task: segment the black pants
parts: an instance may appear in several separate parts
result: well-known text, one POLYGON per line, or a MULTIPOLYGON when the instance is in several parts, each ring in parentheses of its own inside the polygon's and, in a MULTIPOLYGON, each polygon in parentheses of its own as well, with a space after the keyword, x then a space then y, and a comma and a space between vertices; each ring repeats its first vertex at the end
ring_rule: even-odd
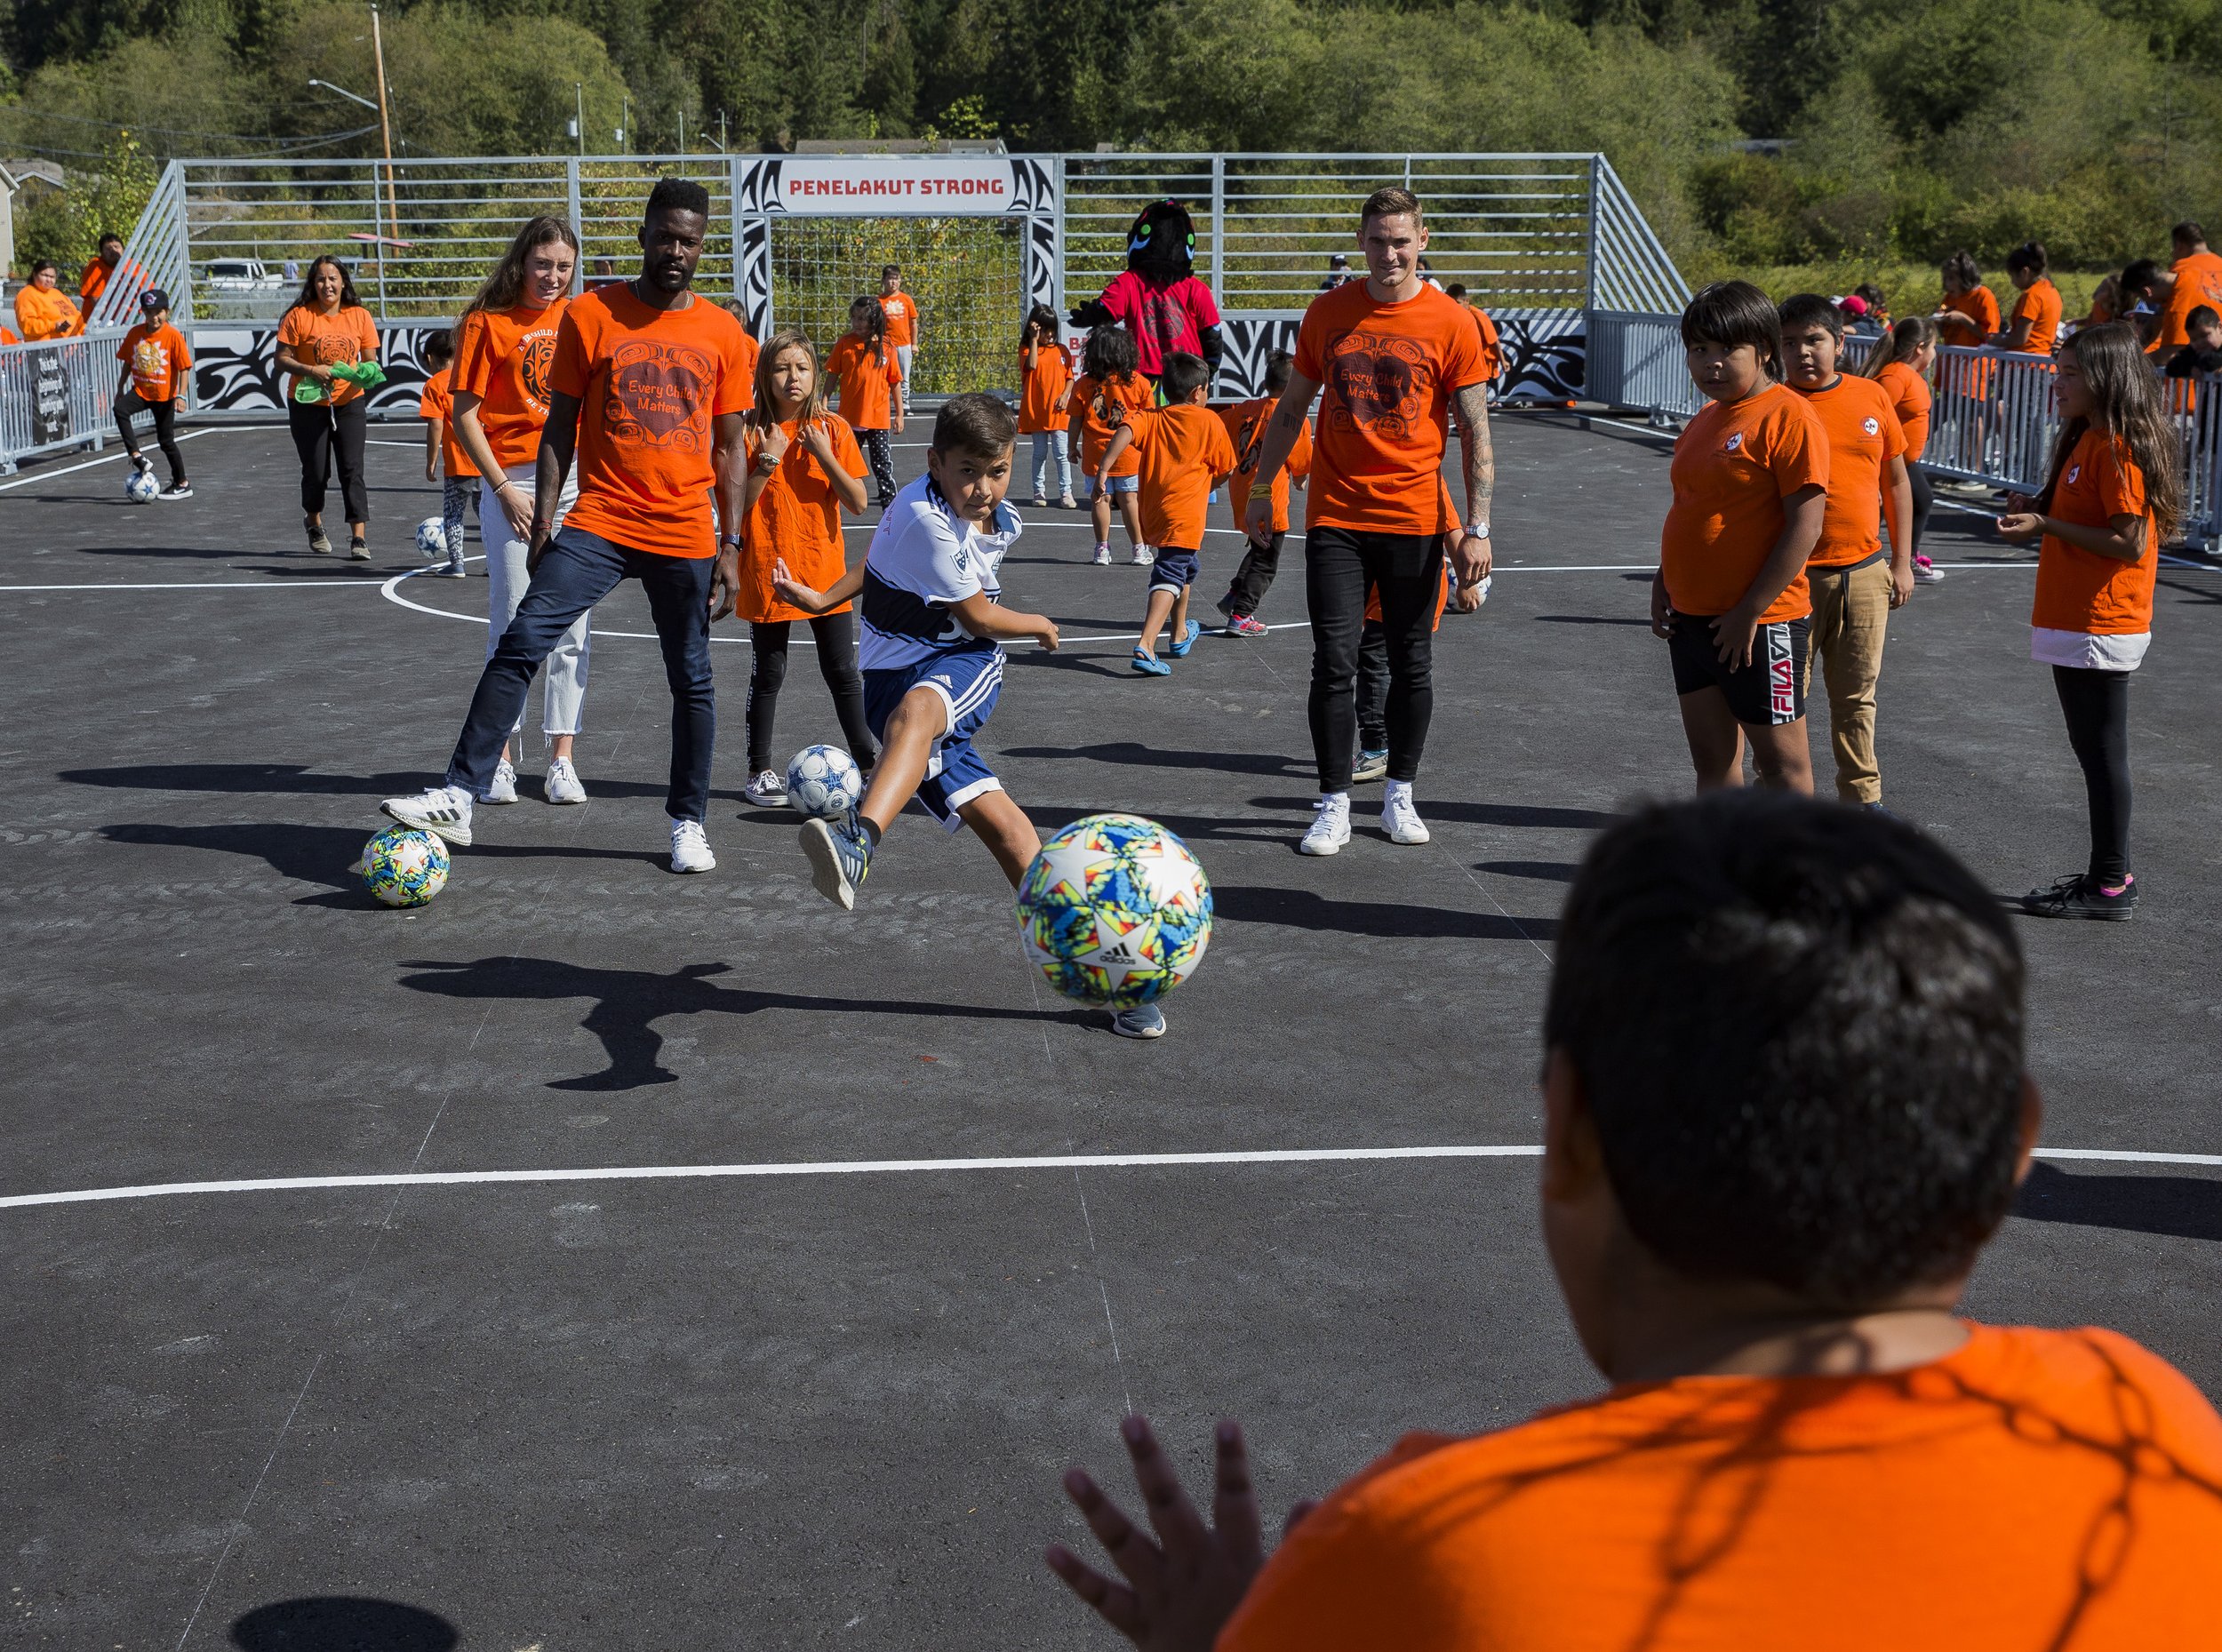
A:
MULTIPOLYGON (((860 767, 870 766, 876 759, 876 746, 865 721, 861 677, 857 664, 856 620, 853 611, 821 615, 809 621, 823 678, 834 699, 836 714, 851 754, 860 767)), ((778 701, 787 671, 790 622, 751 623, 752 664, 746 712, 748 773, 752 776, 771 768, 771 746, 778 701)))
POLYGON ((175 437, 176 401, 147 402, 133 389, 126 389, 116 398, 114 411, 121 439, 127 452, 136 457, 139 450, 132 430, 133 417, 142 411, 152 414, 157 443, 171 469, 172 484, 182 485, 187 476, 175 437))
POLYGON ((1380 621, 1366 620, 1362 630, 1355 690, 1355 711, 1358 743, 1361 750, 1380 750, 1387 747, 1387 703, 1390 682, 1387 634, 1380 621))
POLYGON ((2128 838, 2133 797, 2128 757, 2129 673, 2055 666, 2052 673, 2072 746, 2084 773, 2090 818, 2090 846, 2088 876, 2109 887, 2120 885, 2129 872, 2128 838))
POLYGON ((364 462, 367 433, 367 398, 358 395, 341 404, 288 403, 289 425, 301 463, 301 503, 304 512, 316 516, 323 511, 335 459, 340 477, 345 518, 350 523, 366 523, 369 515, 364 462))
POLYGON ((1229 591, 1228 611, 1233 616, 1253 617, 1277 573, 1279 559, 1286 539, 1286 532, 1275 531, 1264 547, 1246 539, 1246 552, 1235 575, 1229 591))
POLYGON ((1432 627, 1445 555, 1440 534, 1402 535, 1326 527, 1311 530, 1306 546, 1307 593, 1314 634, 1313 672, 1307 710, 1322 792, 1346 792, 1350 783, 1355 734, 1355 680, 1369 588, 1379 589, 1390 679, 1384 714, 1389 752, 1387 778, 1410 782, 1417 776, 1432 710, 1432 627))
POLYGON ((1933 488, 1925 467, 1916 461, 1907 467, 1913 505, 1913 520, 1908 525, 1908 536, 1911 541, 1906 550, 1909 555, 1920 554, 1926 535, 1927 524, 1933 507, 1934 497, 1933 488))
POLYGON ((864 429, 857 431, 869 461, 882 504, 891 498, 897 490, 892 465, 890 433, 885 429, 864 429))

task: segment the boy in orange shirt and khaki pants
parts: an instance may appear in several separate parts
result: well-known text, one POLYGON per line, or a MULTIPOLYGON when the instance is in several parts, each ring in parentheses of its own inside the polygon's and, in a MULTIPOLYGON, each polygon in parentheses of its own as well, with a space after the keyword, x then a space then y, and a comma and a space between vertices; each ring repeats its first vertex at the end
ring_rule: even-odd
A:
POLYGON ((1818 416, 1829 441, 1828 480, 1821 534, 1806 563, 1811 612, 1808 660, 1818 655, 1828 696, 1837 796, 1850 804, 1881 807, 1882 789, 1874 745, 1876 694, 1889 613, 1908 601, 1914 582, 1908 526, 1913 508, 1904 433, 1889 391, 1875 380, 1838 372, 1843 324, 1839 308, 1819 294, 1799 294, 1779 306, 1787 384, 1818 416), (1882 549, 1879 514, 1889 516, 1890 549, 1882 549))

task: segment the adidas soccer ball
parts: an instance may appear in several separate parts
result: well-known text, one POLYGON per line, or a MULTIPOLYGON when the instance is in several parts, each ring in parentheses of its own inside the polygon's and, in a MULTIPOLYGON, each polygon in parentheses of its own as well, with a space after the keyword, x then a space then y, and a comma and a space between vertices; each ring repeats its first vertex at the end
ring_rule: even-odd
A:
POLYGON ((1051 837, 1029 867, 1016 898, 1021 948, 1060 994, 1089 1004, 1124 1010, 1164 997, 1189 976, 1204 954, 1212 930, 1213 907, 1210 882, 1202 866, 1179 836, 1155 822, 1129 814, 1085 817, 1051 837))
POLYGON ((124 491, 129 501, 135 504, 144 504, 156 500, 161 486, 152 472, 134 470, 125 482, 124 491))
POLYGON ((379 833, 366 844, 358 866, 365 885, 375 898, 389 907, 404 908, 424 906, 441 893, 450 874, 451 859, 447 846, 436 834, 396 825, 379 833))
POLYGON ((440 515, 425 517, 417 526, 415 538, 420 553, 428 559, 444 558, 448 553, 444 520, 440 515))
POLYGON ((786 778, 788 803, 807 817, 827 820, 841 818, 861 800, 865 786, 859 766, 846 751, 833 745, 817 744, 803 748, 788 764, 786 778))

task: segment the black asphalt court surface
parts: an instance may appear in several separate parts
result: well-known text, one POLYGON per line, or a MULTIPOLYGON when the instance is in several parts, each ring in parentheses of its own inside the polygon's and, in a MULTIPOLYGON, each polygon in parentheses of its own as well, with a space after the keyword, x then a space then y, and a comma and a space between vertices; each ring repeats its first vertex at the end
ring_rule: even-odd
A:
MULTIPOLYGON (((372 563, 308 555, 282 428, 194 432, 191 502, 128 505, 120 456, 60 460, 0 483, 0 663, 7 684, 0 928, 9 1077, 0 1107, 0 1340, 10 1352, 0 1460, 0 1646, 86 1651, 356 1647, 556 1652, 691 1647, 1075 1648, 1113 1644, 1040 1562, 1047 1540, 1085 1541, 1058 1479, 1076 1460, 1123 1482, 1116 1420, 1140 1409, 1200 1468, 1214 1418, 1246 1420, 1270 1512, 1323 1490, 1416 1427, 1482 1430, 1598 1388, 1560 1313, 1532 1217, 1539 1023, 1557 908, 1586 843, 1634 800, 1690 786, 1665 649, 1646 628, 1647 579, 1667 497, 1666 443, 1635 427, 1519 413, 1498 419, 1497 579, 1486 609, 1441 627, 1435 725, 1418 793, 1433 842, 1391 846, 1362 786, 1353 843, 1330 860, 1294 853, 1312 799, 1300 548, 1292 545, 1256 642, 1209 635, 1163 681, 1127 672, 1146 573, 1091 565, 1085 515, 1028 507, 1005 595, 1060 621, 1062 652, 1016 651, 983 748, 1044 830, 1102 809, 1142 812, 1184 834, 1215 882, 1219 928, 1162 1041, 1135 1044, 1051 994, 1019 954, 1009 890, 979 844, 907 815, 850 915, 811 892, 793 816, 742 802, 746 629, 720 627, 712 874, 667 871, 667 694, 636 587, 599 609, 579 764, 591 802, 546 806, 534 721, 516 806, 482 809, 445 893, 415 914, 377 907, 347 871, 388 796, 437 778, 484 657, 485 583, 420 578, 412 526, 438 507, 413 424, 373 428, 372 563), (152 1187, 175 1191, 29 1204, 37 1195, 152 1187)), ((2162 1158, 2048 1158, 1979 1272, 1971 1309, 1993 1320, 2116 1326, 2222 1395, 2222 568, 2179 558, 2162 571, 2154 643, 2131 694, 2141 911, 2129 926, 2022 922, 2048 1148, 2162 1158)), ((2047 672, 2026 657, 2034 557, 1946 508, 1929 547, 1948 575, 1892 619, 1879 724, 1887 800, 2010 895, 2082 866, 2085 804, 2047 672)), ((777 750, 839 737, 811 651, 793 650, 777 750)), ((1201 619, 1240 555, 1223 502, 1204 551, 1201 619)), ((896 451, 906 477, 923 465, 923 417, 896 451)), ((1815 687, 1816 766, 1826 777, 1826 702, 1815 687)))

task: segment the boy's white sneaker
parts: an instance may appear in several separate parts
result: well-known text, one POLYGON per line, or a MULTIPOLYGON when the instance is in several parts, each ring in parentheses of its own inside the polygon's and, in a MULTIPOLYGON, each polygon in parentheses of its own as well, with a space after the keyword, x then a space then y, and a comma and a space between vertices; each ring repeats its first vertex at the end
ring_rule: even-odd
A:
POLYGON ((469 794, 460 787, 441 785, 430 787, 421 794, 382 800, 380 811, 404 826, 432 833, 458 846, 470 846, 472 840, 471 822, 473 803, 469 794))
POLYGON ((506 757, 500 761, 484 801, 491 805, 512 804, 517 802, 516 774, 513 762, 506 757))
POLYGON ((550 761, 544 778, 544 799, 550 804, 582 804, 587 801, 587 794, 571 759, 567 757, 556 757, 550 761))
POLYGON ((1391 782, 1384 799, 1382 812, 1383 826, 1391 842, 1402 845, 1420 845, 1430 842, 1430 832, 1419 816, 1409 786, 1391 782))
POLYGON ((716 863, 708 845, 703 826, 699 821, 675 819, 670 820, 671 834, 671 870, 675 873, 701 873, 715 869, 716 863))
POLYGON ((1315 818, 1299 846, 1300 853, 1315 857, 1333 856, 1350 841, 1349 802, 1347 794, 1322 798, 1315 806, 1315 818))

